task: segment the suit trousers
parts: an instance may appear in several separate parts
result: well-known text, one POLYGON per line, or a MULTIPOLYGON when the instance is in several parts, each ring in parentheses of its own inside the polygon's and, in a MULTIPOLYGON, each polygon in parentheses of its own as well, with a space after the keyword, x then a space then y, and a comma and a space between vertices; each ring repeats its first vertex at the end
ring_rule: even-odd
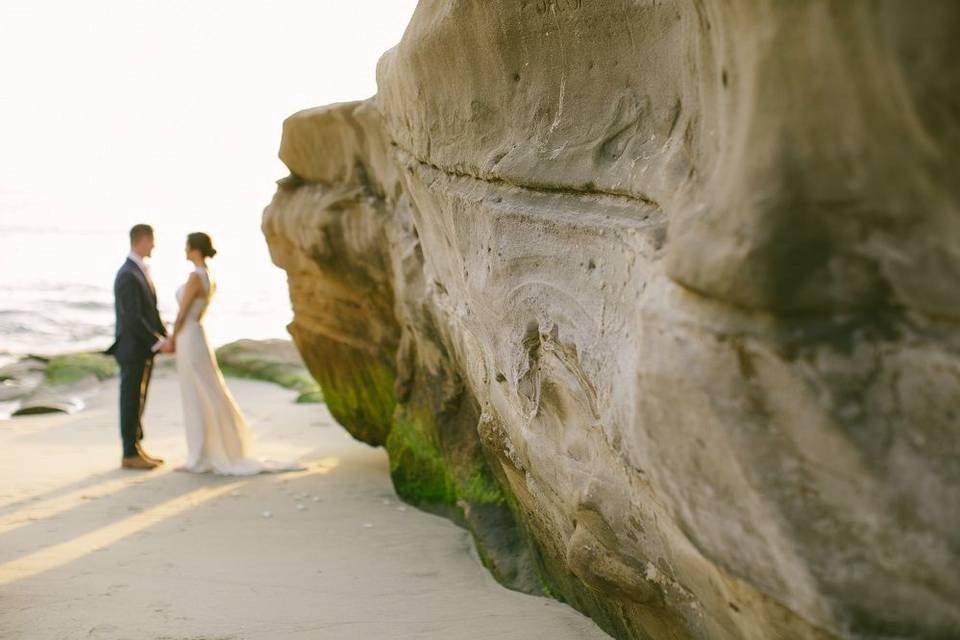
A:
POLYGON ((137 443, 143 439, 143 432, 142 419, 153 366, 153 357, 143 359, 119 362, 120 368, 120 428, 123 447, 123 456, 128 457, 138 455, 137 443))

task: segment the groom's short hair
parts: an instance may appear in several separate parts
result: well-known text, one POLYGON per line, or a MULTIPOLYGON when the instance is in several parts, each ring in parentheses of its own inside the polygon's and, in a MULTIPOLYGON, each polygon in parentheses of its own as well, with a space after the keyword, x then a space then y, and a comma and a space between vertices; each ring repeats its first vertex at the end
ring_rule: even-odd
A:
POLYGON ((129 233, 131 244, 135 244, 139 239, 145 236, 153 236, 153 228, 147 224, 136 224, 131 228, 129 233))

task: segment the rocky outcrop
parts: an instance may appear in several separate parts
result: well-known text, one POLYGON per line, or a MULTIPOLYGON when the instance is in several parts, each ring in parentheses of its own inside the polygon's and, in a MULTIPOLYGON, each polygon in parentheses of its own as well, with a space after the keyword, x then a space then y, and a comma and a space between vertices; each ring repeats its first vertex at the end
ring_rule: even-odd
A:
POLYGON ((0 420, 16 417, 52 413, 73 413, 84 408, 87 398, 95 393, 98 383, 116 375, 118 368, 112 357, 99 353, 85 353, 81 352, 48 357, 33 355, 22 358, 0 368, 0 420))
POLYGON ((401 43, 380 60, 376 98, 297 113, 285 122, 280 155, 291 171, 265 213, 263 227, 275 263, 287 270, 295 316, 290 330, 333 415, 358 439, 388 448, 396 491, 407 500, 455 517, 473 532, 484 561, 505 584, 565 599, 620 638, 960 638, 960 179, 960 70, 960 6, 948 0, 923 3, 866 2, 499 0, 422 0, 401 43))
POLYGON ((297 403, 319 403, 323 401, 322 393, 304 365, 302 358, 294 345, 288 340, 269 339, 261 340, 242 339, 222 346, 216 349, 216 357, 223 374, 228 376, 261 380, 275 383, 298 392, 297 403))

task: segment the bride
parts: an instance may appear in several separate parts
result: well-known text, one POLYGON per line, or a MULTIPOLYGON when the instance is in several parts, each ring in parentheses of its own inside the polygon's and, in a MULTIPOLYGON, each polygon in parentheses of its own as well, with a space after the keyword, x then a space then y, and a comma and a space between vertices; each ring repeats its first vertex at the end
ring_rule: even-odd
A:
POLYGON ((186 283, 177 290, 179 309, 170 345, 176 354, 176 363, 180 384, 188 452, 185 464, 176 470, 199 473, 208 472, 225 475, 245 475, 298 469, 300 465, 257 460, 251 456, 250 433, 248 425, 227 387, 206 336, 202 320, 216 288, 207 268, 207 260, 216 254, 209 236, 204 233, 192 233, 187 236, 185 251, 187 259, 196 266, 186 283))

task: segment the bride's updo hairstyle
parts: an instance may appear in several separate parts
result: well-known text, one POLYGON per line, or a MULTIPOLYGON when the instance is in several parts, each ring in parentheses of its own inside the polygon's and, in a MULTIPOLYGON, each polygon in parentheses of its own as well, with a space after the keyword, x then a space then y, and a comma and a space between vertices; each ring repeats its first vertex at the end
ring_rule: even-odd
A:
POLYGON ((187 238, 187 243, 191 249, 199 251, 204 258, 211 258, 215 256, 217 252, 213 247, 211 238, 208 234, 201 232, 196 232, 188 234, 187 238))

